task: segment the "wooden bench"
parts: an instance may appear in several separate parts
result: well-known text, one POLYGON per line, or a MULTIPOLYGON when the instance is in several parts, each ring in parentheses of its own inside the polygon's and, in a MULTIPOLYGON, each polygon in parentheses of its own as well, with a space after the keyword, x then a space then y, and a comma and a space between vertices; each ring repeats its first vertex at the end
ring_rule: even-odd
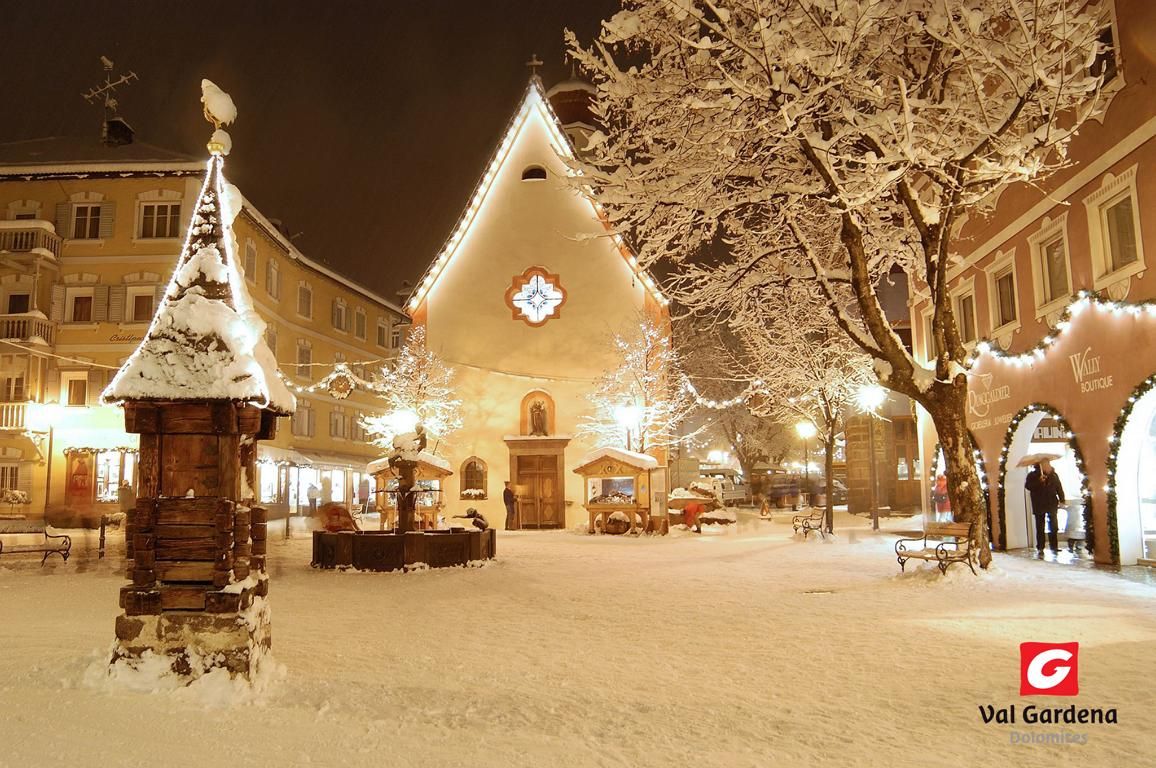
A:
POLYGON ((0 557, 6 554, 43 553, 42 566, 51 554, 59 554, 65 562, 69 559, 71 544, 71 538, 66 535, 51 534, 46 527, 40 526, 22 531, 24 533, 42 533, 43 541, 30 544, 5 544, 2 536, 17 533, 16 531, 9 530, 0 535, 0 557))
POLYGON ((825 524, 825 509, 819 508, 792 517, 792 523, 793 529, 796 534, 802 529, 805 540, 811 531, 815 531, 819 532, 821 537, 825 538, 824 524, 825 524))
POLYGON ((895 552, 902 572, 908 559, 917 559, 936 563, 944 575, 950 565, 957 562, 966 562, 975 575, 974 563, 977 554, 974 548, 975 523, 936 523, 928 522, 922 536, 911 538, 900 538, 895 545, 895 552), (936 544, 929 543, 929 539, 941 540, 936 544), (918 547, 909 547, 917 543, 918 547))

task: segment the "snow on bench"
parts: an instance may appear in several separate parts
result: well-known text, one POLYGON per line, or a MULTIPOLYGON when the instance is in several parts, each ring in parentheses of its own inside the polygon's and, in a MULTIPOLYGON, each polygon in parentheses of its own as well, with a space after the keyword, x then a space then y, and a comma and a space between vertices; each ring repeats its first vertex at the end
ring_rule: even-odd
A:
POLYGON ((50 533, 47 527, 39 522, 25 521, 24 525, 8 525, 0 530, 0 556, 8 554, 43 553, 41 565, 44 565, 50 554, 59 554, 66 563, 70 554, 71 544, 71 539, 68 535, 50 533), (43 535, 43 541, 32 543, 14 543, 6 544, 3 537, 7 535, 27 534, 28 533, 39 533, 43 535))
POLYGON ((937 563, 942 573, 946 573, 947 567, 956 562, 966 562, 975 575, 974 562, 977 554, 973 548, 974 530, 975 522, 970 523, 927 523, 922 536, 914 538, 901 538, 896 542, 895 549, 897 559, 903 572, 907 559, 917 559, 937 563), (928 539, 939 539, 939 543, 933 545, 929 543, 928 539), (909 548, 909 544, 919 543, 918 548, 909 548))
POLYGON ((823 527, 825 520, 825 510, 821 508, 813 508, 808 511, 805 511, 801 514, 793 516, 792 521, 792 525, 795 533, 798 534, 801 528, 805 540, 811 531, 818 531, 823 539, 826 534, 823 527))

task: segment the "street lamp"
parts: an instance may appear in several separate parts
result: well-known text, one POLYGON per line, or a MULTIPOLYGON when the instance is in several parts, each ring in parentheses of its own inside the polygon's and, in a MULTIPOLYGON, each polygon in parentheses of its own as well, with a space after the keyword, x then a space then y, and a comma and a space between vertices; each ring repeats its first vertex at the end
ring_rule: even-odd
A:
POLYGON ((626 436, 626 450, 631 452, 631 427, 637 427, 641 420, 643 413, 643 408, 637 405, 628 403, 616 406, 613 413, 615 420, 624 428, 626 436))
POLYGON ((809 458, 809 451, 808 440, 816 435, 817 430, 814 424, 809 421, 801 421, 795 425, 796 430, 803 442, 804 448, 804 464, 805 478, 804 487, 805 491, 808 495, 808 506, 810 502, 809 458))
POLYGON ((885 389, 875 384, 862 386, 857 393, 856 399, 861 411, 868 414, 870 487, 870 504, 873 526, 873 530, 879 530, 877 475, 874 429, 874 424, 878 409, 882 406, 888 396, 885 389))

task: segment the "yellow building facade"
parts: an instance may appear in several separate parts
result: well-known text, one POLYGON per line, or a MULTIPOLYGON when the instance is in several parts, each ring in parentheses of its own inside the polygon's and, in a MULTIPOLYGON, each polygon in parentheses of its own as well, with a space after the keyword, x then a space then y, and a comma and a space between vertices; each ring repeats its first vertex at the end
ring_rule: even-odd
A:
MULTIPOLYGON (((114 372, 142 340, 183 245, 189 212, 204 179, 204 162, 139 143, 116 147, 58 139, 0 145, 0 412, 0 487, 13 511, 62 525, 88 525, 118 508, 123 484, 135 484, 136 436, 124 433, 121 409, 100 405, 100 394, 114 372)), ((361 504, 365 499, 366 464, 377 454, 359 426, 360 417, 375 412, 376 400, 358 388, 343 400, 312 386, 342 361, 363 377, 399 349, 407 320, 400 307, 302 254, 276 226, 247 200, 234 224, 238 257, 257 311, 268 324, 267 340, 289 382, 298 388, 298 414, 282 422, 276 439, 261 446, 258 494, 275 515, 309 510, 311 485, 316 499, 361 504)))

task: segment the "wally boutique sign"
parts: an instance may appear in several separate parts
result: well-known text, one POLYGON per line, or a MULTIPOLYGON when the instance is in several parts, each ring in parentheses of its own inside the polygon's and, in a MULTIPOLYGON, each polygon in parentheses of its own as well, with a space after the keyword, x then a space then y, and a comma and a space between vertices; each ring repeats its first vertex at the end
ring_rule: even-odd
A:
POLYGON ((1092 353, 1092 347, 1088 346, 1085 350, 1068 356, 1075 382, 1079 387, 1081 394, 1086 394, 1094 391, 1107 389, 1113 386, 1113 375, 1103 375, 1101 357, 1092 353))

